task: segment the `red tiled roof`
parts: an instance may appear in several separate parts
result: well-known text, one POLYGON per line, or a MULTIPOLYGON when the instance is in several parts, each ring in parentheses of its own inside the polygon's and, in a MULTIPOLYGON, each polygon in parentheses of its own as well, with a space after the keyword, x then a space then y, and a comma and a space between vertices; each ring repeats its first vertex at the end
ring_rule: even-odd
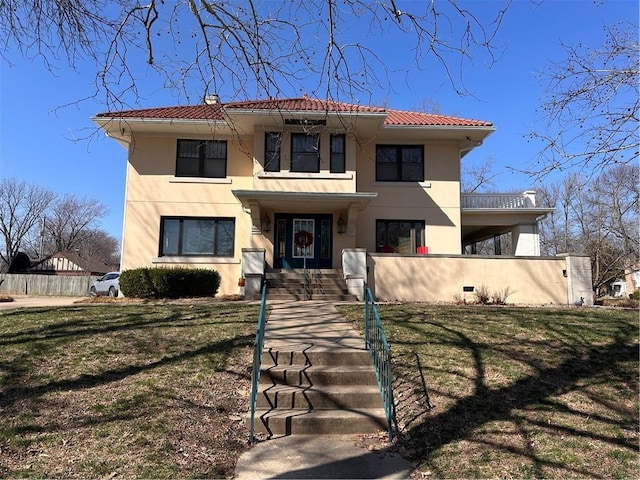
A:
POLYGON ((304 111, 325 112, 355 112, 378 113, 385 113, 386 109, 382 108, 337 102, 329 100, 323 100, 313 99, 305 96, 301 98, 283 99, 274 99, 238 102, 234 102, 225 104, 225 108, 243 109, 250 110, 266 110, 304 111))
POLYGON ((95 117, 112 118, 178 119, 193 120, 224 120, 224 110, 281 110, 293 112, 339 112, 386 113, 385 125, 402 126, 492 126, 491 122, 459 118, 455 117, 415 112, 403 111, 324 100, 311 99, 305 96, 301 98, 285 99, 274 99, 198 105, 165 107, 100 113, 95 117))
POLYGON ((491 122, 477 120, 457 118, 457 117, 433 114, 394 110, 388 110, 388 115, 385 122, 386 125, 423 126, 492 126, 491 122))
POLYGON ((210 105, 206 104, 200 105, 164 107, 153 108, 100 113, 95 116, 99 118, 135 118, 158 119, 175 119, 198 120, 223 120, 222 108, 222 104, 210 105))

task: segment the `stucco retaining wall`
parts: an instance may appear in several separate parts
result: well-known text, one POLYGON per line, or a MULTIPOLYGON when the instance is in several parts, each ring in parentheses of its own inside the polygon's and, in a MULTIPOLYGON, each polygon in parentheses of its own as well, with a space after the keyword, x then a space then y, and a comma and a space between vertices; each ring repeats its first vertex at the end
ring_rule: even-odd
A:
POLYGON ((368 257, 369 283, 379 301, 451 302, 463 300, 472 302, 476 299, 475 292, 483 288, 491 294, 508 289, 510 293, 506 300, 510 304, 574 304, 576 298, 583 298, 584 305, 593 305, 593 297, 589 295, 591 279, 584 276, 584 268, 580 270, 581 275, 569 282, 571 273, 576 268, 568 269, 567 265, 588 262, 588 257, 544 257, 460 256, 432 255, 420 256, 371 253, 368 257), (581 295, 575 292, 586 292, 581 295))

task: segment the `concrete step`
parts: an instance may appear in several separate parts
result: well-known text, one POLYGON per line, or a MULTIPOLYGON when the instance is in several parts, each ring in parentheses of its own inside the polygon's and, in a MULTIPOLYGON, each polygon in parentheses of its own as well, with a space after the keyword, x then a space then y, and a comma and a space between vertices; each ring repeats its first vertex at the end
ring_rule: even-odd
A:
POLYGON ((365 349, 364 340, 330 303, 325 302, 290 302, 274 303, 267 327, 260 374, 260 382, 257 403, 256 431, 272 436, 299 434, 349 434, 378 432, 387 428, 385 416, 369 352, 365 349))
MULTIPOLYGON (((283 276, 304 275, 305 270, 301 268, 299 269, 267 269, 264 273, 268 276, 276 276, 280 275, 283 276)), ((330 275, 338 276, 342 276, 344 272, 340 269, 307 269, 306 271, 308 275, 321 275, 332 276, 330 275)))
POLYGON ((307 351, 300 351, 276 349, 271 348, 263 351, 261 362, 263 368, 279 365, 281 366, 290 365, 317 365, 334 366, 338 365, 345 366, 370 366, 372 362, 370 352, 366 350, 350 349, 345 348, 341 349, 326 349, 324 350, 314 349, 307 351))
POLYGON ((271 435, 316 434, 346 434, 373 433, 387 429, 385 413, 381 407, 372 409, 330 410, 283 409, 267 410, 256 410, 256 418, 255 422, 256 432, 271 435))
POLYGON ((269 385, 275 385, 280 384, 292 386, 365 385, 377 385, 375 374, 371 366, 329 366, 319 365, 315 366, 293 365, 288 365, 282 366, 278 365, 267 369, 261 369, 260 378, 261 387, 265 388, 269 385))
POLYGON ((275 385, 258 392, 257 407, 261 409, 300 409, 313 410, 379 408, 381 404, 381 397, 377 385, 313 386, 306 387, 282 385, 275 385))
POLYGON ((295 293, 284 293, 274 292, 269 289, 267 295, 269 300, 294 300, 298 301, 309 300, 313 300, 333 302, 339 302, 343 301, 352 302, 358 302, 357 296, 349 294, 328 294, 326 295, 314 293, 305 297, 302 293, 297 294, 295 293))
POLYGON ((285 270, 275 271, 271 270, 266 272, 266 281, 268 288, 268 299, 273 300, 310 300, 341 301, 357 301, 357 297, 348 293, 348 289, 341 270, 314 270, 307 270, 306 293, 305 297, 305 279, 303 270, 285 270))

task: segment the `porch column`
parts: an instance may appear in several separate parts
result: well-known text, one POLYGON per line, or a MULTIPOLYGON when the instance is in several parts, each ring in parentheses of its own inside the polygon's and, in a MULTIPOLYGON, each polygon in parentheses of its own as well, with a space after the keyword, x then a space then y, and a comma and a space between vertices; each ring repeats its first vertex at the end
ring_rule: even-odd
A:
POLYGON ((516 226, 512 230, 512 239, 514 247, 514 256, 540 256, 540 244, 537 224, 521 224, 516 226))
POLYGON ((261 296, 262 285, 265 272, 265 249, 261 248, 242 248, 242 276, 244 279, 244 295, 246 299, 259 299, 261 296))
POLYGON ((588 306, 594 306, 594 295, 592 287, 592 276, 590 259, 588 256, 568 255, 557 255, 564 256, 566 261, 566 268, 563 273, 567 279, 567 301, 568 305, 588 306))
POLYGON ((344 249, 342 252, 342 262, 343 274, 347 284, 348 292, 357 297, 360 301, 364 300, 364 286, 367 280, 367 251, 363 248, 355 248, 351 249, 344 249))

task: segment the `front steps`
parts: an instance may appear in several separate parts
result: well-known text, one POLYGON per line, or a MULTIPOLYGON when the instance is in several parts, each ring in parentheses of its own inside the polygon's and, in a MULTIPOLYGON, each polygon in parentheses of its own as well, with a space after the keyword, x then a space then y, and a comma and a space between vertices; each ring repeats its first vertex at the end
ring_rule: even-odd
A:
POLYGON ((364 350, 338 349, 302 352, 282 351, 273 349, 263 352, 256 416, 256 432, 274 436, 298 434, 342 434, 371 433, 386 429, 386 419, 369 352, 364 350))
POLYGON ((279 270, 268 270, 265 274, 268 289, 267 294, 269 300, 314 300, 337 301, 357 301, 357 297, 348 293, 348 289, 341 270, 325 269, 307 269, 306 296, 305 293, 304 269, 283 269, 279 270))

